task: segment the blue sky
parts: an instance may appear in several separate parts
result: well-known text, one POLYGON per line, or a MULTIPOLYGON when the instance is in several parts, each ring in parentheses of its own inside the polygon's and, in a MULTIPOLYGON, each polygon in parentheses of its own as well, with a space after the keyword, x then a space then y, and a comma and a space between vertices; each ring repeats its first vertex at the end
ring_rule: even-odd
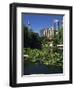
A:
POLYGON ((29 26, 28 25, 28 21, 30 23, 31 27, 34 32, 40 32, 40 30, 44 29, 42 28, 47 28, 52 26, 53 25, 53 21, 56 19, 60 20, 61 22, 63 19, 63 15, 54 15, 48 14, 50 15, 45 15, 41 14, 43 15, 37 14, 23 14, 22 19, 23 17, 23 25, 29 26))

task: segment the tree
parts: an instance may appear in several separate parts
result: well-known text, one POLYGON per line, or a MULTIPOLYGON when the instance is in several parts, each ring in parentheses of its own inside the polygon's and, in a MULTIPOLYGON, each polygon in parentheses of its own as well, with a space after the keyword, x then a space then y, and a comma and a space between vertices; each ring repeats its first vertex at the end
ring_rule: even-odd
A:
POLYGON ((59 44, 63 44, 63 27, 60 31, 59 29, 59 44))
POLYGON ((24 48, 34 48, 41 49, 41 41, 38 33, 33 32, 33 30, 29 30, 28 27, 24 26, 24 48))

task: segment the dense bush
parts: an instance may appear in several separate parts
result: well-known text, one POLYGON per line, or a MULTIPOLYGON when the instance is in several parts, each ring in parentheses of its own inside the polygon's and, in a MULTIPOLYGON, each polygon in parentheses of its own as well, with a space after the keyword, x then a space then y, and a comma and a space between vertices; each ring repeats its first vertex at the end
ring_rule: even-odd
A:
POLYGON ((29 56, 25 58, 28 62, 36 64, 37 63, 39 63, 44 64, 49 66, 52 65, 59 66, 63 67, 63 50, 58 49, 57 44, 62 44, 63 42, 63 29, 59 30, 58 35, 54 35, 56 36, 54 37, 52 42, 53 44, 53 45, 51 48, 49 40, 45 37, 38 37, 40 36, 36 33, 32 32, 32 29, 30 32, 26 26, 24 29, 24 54, 27 54, 29 56))
POLYGON ((44 48, 44 45, 42 50, 37 49, 25 48, 24 49, 24 54, 26 54, 30 57, 27 57, 27 60, 31 62, 38 63, 38 62, 42 64, 48 65, 52 65, 61 66, 62 68, 63 62, 63 54, 57 52, 53 52, 53 48, 52 50, 51 47, 48 47, 47 43, 44 48))

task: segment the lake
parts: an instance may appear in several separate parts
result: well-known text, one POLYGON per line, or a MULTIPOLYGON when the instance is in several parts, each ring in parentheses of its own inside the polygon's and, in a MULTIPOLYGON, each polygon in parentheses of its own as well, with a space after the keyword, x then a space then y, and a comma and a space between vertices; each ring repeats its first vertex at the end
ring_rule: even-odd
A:
POLYGON ((38 63, 34 64, 28 63, 30 64, 25 64, 24 67, 24 75, 37 74, 52 74, 63 73, 63 69, 59 66, 49 65, 50 66, 47 65, 38 63))

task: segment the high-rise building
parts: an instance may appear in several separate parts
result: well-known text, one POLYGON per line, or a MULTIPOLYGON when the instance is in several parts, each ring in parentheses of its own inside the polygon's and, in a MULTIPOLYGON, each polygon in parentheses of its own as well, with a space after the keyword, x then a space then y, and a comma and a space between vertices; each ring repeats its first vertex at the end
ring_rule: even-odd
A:
POLYGON ((60 21, 57 19, 55 19, 54 22, 53 26, 54 24, 54 30, 58 31, 60 28, 60 21))
POLYGON ((63 28, 63 20, 61 20, 55 19, 54 22, 53 26, 54 24, 54 30, 58 31, 59 30, 62 28, 63 28))
POLYGON ((28 29, 31 30, 31 25, 28 19, 28 29))

